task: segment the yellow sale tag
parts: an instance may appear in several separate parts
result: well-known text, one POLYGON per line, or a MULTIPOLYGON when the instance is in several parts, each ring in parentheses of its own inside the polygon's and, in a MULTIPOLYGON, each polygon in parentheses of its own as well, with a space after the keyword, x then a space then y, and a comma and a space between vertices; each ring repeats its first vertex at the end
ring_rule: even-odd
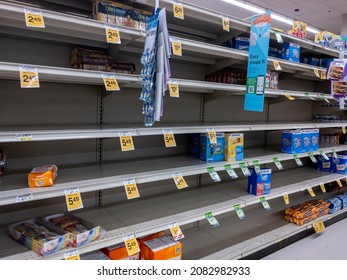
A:
POLYGON ((222 20, 223 30, 230 32, 230 21, 228 17, 222 17, 222 20))
POLYGON ((182 45, 180 41, 171 41, 173 54, 178 56, 182 56, 182 45))
POLYGON ((315 73, 316 77, 321 78, 321 76, 319 70, 316 68, 314 68, 314 75, 315 73))
POLYGON ((129 256, 133 255, 141 251, 140 250, 140 249, 137 241, 134 235, 131 235, 123 238, 126 249, 129 256))
POLYGON ((66 202, 68 211, 71 211, 83 208, 83 204, 80 192, 78 187, 74 187, 72 188, 67 188, 64 190, 65 194, 66 202))
POLYGON ((180 172, 172 174, 173 179, 178 189, 182 189, 188 187, 188 185, 180 172))
POLYGON ((21 88, 40 88, 39 79, 37 67, 25 66, 21 66, 19 67, 20 73, 20 80, 21 88))
POLYGON ((284 93, 284 95, 287 99, 291 101, 295 100, 295 98, 290 95, 286 93, 284 93))
POLYGON ((45 28, 45 25, 43 16, 41 11, 25 8, 24 10, 25 14, 25 18, 26 24, 27 27, 44 28, 45 28))
POLYGON ((120 143, 122 152, 123 151, 130 151, 135 149, 134 146, 132 137, 130 133, 131 132, 121 132, 119 133, 120 139, 120 143))
POLYGON ((184 19, 184 9, 182 4, 178 3, 173 3, 173 7, 174 17, 182 19, 184 19))
POLYGON ((172 131, 173 130, 163 130, 163 133, 165 145, 167 147, 176 147, 176 143, 174 135, 172 131))
POLYGON ((343 125, 342 130, 343 134, 346 134, 346 127, 344 126, 343 125))
POLYGON ((116 77, 113 75, 103 74, 102 76, 104 84, 106 91, 116 91, 120 90, 116 77))
POLYGON ((322 80, 326 80, 326 70, 321 70, 320 73, 320 77, 322 80))
POLYGON ((179 98, 179 86, 176 82, 174 83, 169 83, 169 87, 170 97, 174 97, 179 98))
POLYGON ((320 187, 323 193, 326 193, 326 189, 324 184, 320 184, 320 187))
POLYGON ((121 44, 121 40, 119 30, 117 28, 105 25, 106 39, 107 43, 117 44, 121 44))
POLYGON ((178 224, 176 223, 174 224, 170 224, 169 227, 171 233, 173 237, 176 241, 181 239, 184 238, 184 235, 181 230, 178 224))
POLYGON ((80 260, 80 256, 77 249, 75 249, 64 253, 64 259, 67 260, 80 260))
POLYGON ((313 226, 315 230, 315 231, 317 234, 323 232, 325 230, 325 226, 323 222, 324 221, 319 221, 315 223, 314 222, 313 226))
POLYGON ((289 195, 286 193, 284 193, 283 196, 284 201, 287 206, 289 203, 289 195))
POLYGON ((311 197, 315 197, 315 194, 312 188, 313 187, 308 187, 307 189, 309 193, 311 196, 311 197))
POLYGON ((208 129, 207 131, 209 139, 210 139, 210 143, 213 144, 217 144, 217 140, 216 131, 213 129, 208 129))
POLYGON ((140 196, 135 179, 127 179, 129 180, 124 180, 123 182, 125 189, 125 190, 127 197, 129 200, 132 199, 140 197, 140 196))
POLYGON ((282 71, 282 67, 280 65, 279 61, 275 60, 273 60, 273 63, 275 70, 280 71, 282 71))
POLYGON ((336 179, 336 181, 340 188, 344 187, 343 186, 342 182, 340 182, 342 181, 338 179, 337 181, 336 179))

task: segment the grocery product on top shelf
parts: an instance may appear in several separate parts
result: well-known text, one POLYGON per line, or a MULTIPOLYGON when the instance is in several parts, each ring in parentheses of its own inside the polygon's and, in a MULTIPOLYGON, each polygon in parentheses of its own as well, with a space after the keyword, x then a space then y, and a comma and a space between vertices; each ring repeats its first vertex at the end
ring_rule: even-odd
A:
POLYGON ((58 169, 56 165, 52 164, 51 165, 47 165, 33 168, 31 172, 28 175, 28 184, 30 188, 48 187, 54 185, 54 182, 57 176, 57 173, 58 169))
POLYGON ((203 133, 205 134, 200 134, 200 159, 209 162, 223 161, 224 159, 225 147, 225 138, 224 140, 225 134, 223 133, 216 133, 216 142, 218 142, 214 144, 210 142, 210 138, 208 137, 207 133, 203 133))
POLYGON ((5 152, 3 148, 2 150, 0 147, 0 177, 4 176, 5 174, 6 158, 5 152))
POLYGON ((107 1, 103 0, 101 1, 94 1, 93 6, 93 15, 92 13, 93 18, 106 23, 128 27, 138 29, 145 31, 146 27, 146 23, 149 18, 151 14, 150 12, 144 10, 136 9, 127 5, 122 4, 112 1, 107 1))
POLYGON ((323 146, 335 146, 339 144, 340 144, 340 139, 341 133, 337 133, 333 134, 324 134, 320 135, 320 144, 323 146))
POLYGON ((338 48, 337 44, 335 43, 343 41, 340 35, 337 35, 331 32, 326 31, 322 31, 315 34, 315 36, 314 41, 324 46, 335 48, 338 48))
POLYGON ((319 146, 319 129, 306 129, 304 130, 288 130, 282 131, 281 144, 281 152, 284 153, 293 154, 314 151, 318 150, 319 146))
POLYGON ((251 170, 251 176, 248 177, 248 190, 247 188, 248 193, 252 194, 257 196, 270 194, 271 189, 272 171, 271 169, 267 168, 261 168, 258 174, 255 169, 251 167, 250 172, 251 170))
POLYGON ((343 120, 341 116, 337 115, 325 114, 327 115, 319 114, 314 114, 313 119, 313 121, 318 122, 334 122, 341 121, 343 120))
MULTIPOLYGON (((138 252, 134 254, 129 256, 126 248, 124 243, 120 243, 101 249, 101 253, 102 252, 112 260, 140 260, 140 252, 138 252)), ((137 240, 138 244, 139 246, 139 242, 137 240)))
POLYGON ((297 20, 293 22, 293 24, 292 28, 288 33, 294 36, 300 37, 302 38, 306 38, 307 36, 307 24, 304 22, 297 20))
POLYGON ((72 246, 79 247, 100 238, 101 228, 81 219, 69 214, 56 214, 45 217, 44 219, 48 224, 52 225, 52 227, 57 229, 61 229, 70 234, 70 237, 72 242, 72 246))
POLYGON ((282 58, 288 60, 296 62, 299 62, 300 60, 300 46, 296 44, 287 42, 284 42, 282 46, 282 58))
POLYGON ((182 243, 174 240, 171 236, 162 236, 157 238, 145 241, 143 244, 143 249, 141 252, 141 259, 144 260, 180 260, 182 256, 182 243))
POLYGON ((12 238, 42 256, 46 256, 54 253, 68 246, 70 242, 68 233, 63 231, 59 229, 54 229, 48 225, 44 225, 40 220, 33 219, 29 219, 9 226, 9 232, 12 238))
POLYGON ((315 57, 305 56, 301 56, 300 58, 300 62, 302 63, 309 64, 313 66, 320 66, 321 62, 321 59, 315 57))
POLYGON ((244 134, 242 133, 225 133, 225 155, 224 160, 227 161, 239 161, 243 160, 244 154, 244 134))

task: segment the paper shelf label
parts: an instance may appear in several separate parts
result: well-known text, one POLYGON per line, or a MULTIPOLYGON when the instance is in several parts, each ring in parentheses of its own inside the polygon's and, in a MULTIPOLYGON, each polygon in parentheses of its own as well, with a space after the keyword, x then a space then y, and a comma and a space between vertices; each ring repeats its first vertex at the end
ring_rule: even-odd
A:
POLYGON ((323 152, 325 151, 321 151, 319 152, 322 157, 323 155, 323 157, 325 160, 329 160, 329 157, 323 152))
POLYGON ((24 9, 26 25, 28 27, 41 28, 45 28, 44 18, 42 13, 40 10, 36 10, 27 8, 24 9))
POLYGON ((336 179, 336 181, 340 188, 344 187, 343 186, 342 182, 340 182, 342 181, 338 179, 337 181, 336 179))
POLYGON ((217 140, 216 131, 213 129, 207 129, 207 133, 211 144, 217 144, 217 140))
POLYGON ((214 167, 211 167, 207 168, 207 170, 213 182, 217 182, 221 181, 220 177, 216 171, 215 171, 214 167))
POLYGON ((163 130, 163 134, 165 145, 167 148, 172 147, 176 147, 176 143, 174 134, 173 134, 172 130, 163 130))
POLYGON ((121 44, 120 32, 119 32, 118 28, 106 25, 105 26, 106 39, 107 43, 116 44, 121 44))
POLYGON ((139 252, 140 252, 140 247, 139 249, 138 243, 134 235, 129 235, 125 237, 123 237, 123 239, 128 255, 129 256, 133 255, 139 252))
POLYGON ((315 194, 312 188, 313 187, 307 187, 307 191, 308 191, 311 197, 315 197, 315 194))
POLYGON ((234 179, 238 178, 238 175, 237 174, 231 166, 232 165, 225 165, 224 167, 229 176, 234 179))
POLYGON ((21 88, 39 88, 40 86, 39 81, 39 77, 37 67, 27 66, 19 66, 20 76, 20 82, 21 88))
POLYGON ((316 77, 320 78, 321 76, 319 70, 317 68, 313 68, 315 69, 313 70, 315 75, 316 75, 316 77))
POLYGON ((275 69, 275 70, 280 71, 282 71, 282 68, 279 62, 280 61, 274 60, 273 61, 273 65, 275 69))
POLYGON ((230 19, 227 17, 222 16, 222 22, 223 30, 229 32, 230 32, 230 19))
POLYGON ((297 165, 301 167, 302 165, 303 167, 303 164, 301 160, 299 159, 297 154, 296 154, 294 155, 293 156, 293 157, 297 165))
POLYGON ((234 210, 238 216, 241 220, 245 219, 245 215, 242 209, 240 204, 236 204, 238 205, 234 205, 234 210))
POLYGON ((184 235, 179 226, 177 223, 173 223, 175 224, 171 224, 168 226, 172 235, 172 236, 176 241, 184 238, 184 235))
POLYGON ((317 161, 315 157, 312 152, 309 152, 308 154, 310 158, 313 163, 317 163, 317 161))
POLYGON ((115 75, 109 74, 103 74, 100 76, 102 76, 104 84, 106 91, 119 91, 120 89, 116 78, 115 75))
POLYGON ((251 176, 251 172, 250 171, 247 167, 245 163, 240 163, 239 166, 241 170, 245 177, 251 176))
POLYGON ((68 211, 71 211, 83 208, 83 204, 80 192, 78 187, 74 187, 70 188, 65 188, 64 190, 67 207, 68 211))
POLYGON ((318 235, 318 233, 323 233, 321 232, 325 231, 325 226, 323 222, 324 221, 317 221, 319 222, 315 222, 313 225, 315 231, 318 235))
POLYGON ((173 8, 174 16, 175 18, 184 19, 184 9, 182 4, 180 3, 173 2, 173 8))
POLYGON ((291 101, 292 101, 296 99, 290 95, 286 92, 283 92, 283 94, 287 99, 291 101))
POLYGON ((136 180, 134 179, 126 179, 128 180, 124 180, 123 183, 128 200, 133 199, 140 197, 140 195, 137 187, 136 180))
POLYGON ((319 94, 320 97, 324 99, 323 100, 329 104, 330 104, 330 101, 326 98, 324 94, 319 94))
POLYGON ((32 141, 33 139, 33 138, 32 134, 16 134, 15 137, 16 140, 21 141, 32 141))
POLYGON ((179 97, 179 86, 177 82, 171 81, 168 83, 169 87, 170 97, 180 98, 179 97))
POLYGON ((275 35, 278 43, 282 44, 283 42, 283 40, 281 34, 277 32, 275 32, 275 35))
POLYGON ((64 259, 67 260, 80 260, 80 256, 78 250, 79 249, 75 249, 73 250, 69 250, 71 251, 64 252, 64 259))
POLYGON ((326 80, 326 70, 320 70, 320 79, 325 80, 326 80))
POLYGON ((273 160, 275 164, 279 170, 283 170, 283 167, 281 163, 278 158, 279 157, 275 157, 274 159, 273 157, 273 160))
POLYGON ((342 128, 342 133, 345 134, 346 134, 346 127, 344 125, 342 128))
POLYGON ((18 195, 16 197, 16 203, 26 202, 29 201, 33 200, 33 193, 26 193, 28 194, 24 194, 18 195))
POLYGON ((326 189, 324 184, 322 184, 324 183, 320 184, 320 187, 323 193, 326 193, 326 189))
POLYGON ((177 172, 179 173, 173 173, 172 176, 175 183, 178 189, 182 189, 188 187, 188 185, 182 175, 181 172, 177 172))
POLYGON ((130 133, 131 132, 119 132, 119 134, 121 149, 123 151, 131 151, 135 149, 134 146, 132 137, 130 133))
POLYGON ((254 160, 256 161, 253 161, 253 163, 256 174, 260 174, 260 169, 261 171, 260 165, 258 160, 254 160))
POLYGON ((284 192, 286 193, 283 193, 283 199, 286 205, 289 205, 289 197, 288 193, 284 192))
POLYGON ((338 159, 336 158, 338 157, 336 152, 335 149, 332 149, 332 151, 334 158, 338 159))
POLYGON ((271 208, 268 202, 265 197, 261 197, 260 200, 260 201, 262 204, 265 210, 267 211, 271 210, 271 208))
POLYGON ((172 49, 172 53, 177 56, 182 56, 182 45, 180 41, 178 40, 173 40, 171 41, 172 49))
POLYGON ((208 212, 210 213, 206 213, 205 216, 205 217, 208 221, 212 227, 218 227, 220 225, 218 221, 214 216, 212 213, 213 212, 208 212))

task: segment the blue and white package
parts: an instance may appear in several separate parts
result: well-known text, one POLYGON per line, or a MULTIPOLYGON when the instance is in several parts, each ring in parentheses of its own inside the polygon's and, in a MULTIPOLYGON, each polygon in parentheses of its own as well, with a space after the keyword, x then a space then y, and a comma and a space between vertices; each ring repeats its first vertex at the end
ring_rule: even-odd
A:
POLYGON ((346 193, 342 194, 334 197, 340 199, 342 204, 342 209, 347 207, 347 194, 346 193))
POLYGON ((304 129, 306 130, 302 130, 302 146, 303 144, 302 152, 308 152, 312 151, 312 146, 311 142, 312 140, 311 135, 312 137, 311 129, 304 129))
POLYGON ((210 141, 210 139, 207 134, 200 134, 200 159, 205 161, 210 162, 224 161, 225 143, 225 138, 224 140, 225 134, 223 133, 216 133, 217 139, 217 143, 213 145, 210 141))
POLYGON ((319 139, 320 135, 319 133, 319 129, 311 129, 311 151, 317 151, 319 148, 319 139))
POLYGON ((278 57, 278 52, 277 48, 269 47, 268 57, 269 56, 274 57, 278 57))
POLYGON ((248 193, 252 194, 257 196, 270 194, 271 188, 272 173, 271 169, 267 168, 261 168, 259 174, 256 173, 254 168, 250 168, 251 174, 252 175, 248 177, 248 190, 247 188, 248 193))
POLYGON ((339 199, 334 197, 334 198, 329 199, 325 200, 329 203, 330 203, 330 208, 329 206, 330 210, 329 213, 332 214, 333 214, 338 211, 342 209, 342 201, 339 199))
POLYGON ((332 172, 340 174, 347 174, 347 155, 342 154, 338 153, 337 156, 337 158, 333 157, 331 158, 332 164, 331 169, 332 167, 332 172))
POLYGON ((249 51, 250 38, 248 37, 235 37, 233 40, 233 48, 240 50, 247 51, 249 51))
POLYGON ((317 164, 317 169, 322 171, 331 172, 332 172, 332 165, 331 154, 327 154, 327 155, 329 158, 327 161, 323 156, 319 155, 318 157, 317 164))
POLYGON ((300 60, 300 47, 299 45, 287 42, 285 42, 282 47, 282 58, 288 60, 296 62, 299 62, 300 60))
POLYGON ((281 152, 291 154, 302 153, 303 149, 302 138, 302 131, 300 130, 286 130, 282 132, 281 147, 281 152))

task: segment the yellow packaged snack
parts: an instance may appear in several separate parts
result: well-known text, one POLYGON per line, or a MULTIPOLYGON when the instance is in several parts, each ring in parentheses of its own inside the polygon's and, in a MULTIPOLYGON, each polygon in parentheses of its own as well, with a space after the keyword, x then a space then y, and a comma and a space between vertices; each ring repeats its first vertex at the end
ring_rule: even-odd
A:
POLYGON ((56 165, 47 165, 45 166, 35 167, 28 175, 28 184, 30 188, 46 187, 51 186, 54 184, 55 179, 57 176, 57 171, 58 169, 56 165))

